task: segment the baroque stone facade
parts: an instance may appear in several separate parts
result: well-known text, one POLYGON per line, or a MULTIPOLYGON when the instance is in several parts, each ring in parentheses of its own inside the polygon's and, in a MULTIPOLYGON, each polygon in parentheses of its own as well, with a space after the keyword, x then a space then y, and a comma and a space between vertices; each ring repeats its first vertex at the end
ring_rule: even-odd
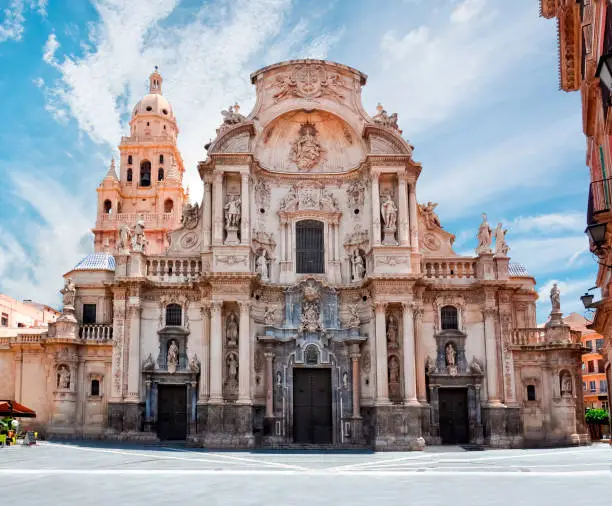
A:
POLYGON ((561 408, 562 423, 555 425, 555 444, 584 442, 578 414, 581 404, 580 347, 563 325, 544 331, 536 329, 534 280, 519 264, 511 264, 501 223, 493 233, 483 214, 476 256, 458 256, 453 250, 454 235, 445 230, 435 212, 436 203, 418 204, 416 188, 422 166, 412 158, 413 148, 401 135, 396 114, 388 114, 381 105, 371 117, 359 100, 367 76, 352 68, 325 61, 299 60, 268 66, 250 76, 258 97, 254 109, 245 117, 236 105, 223 112, 223 122, 198 169, 204 186, 202 203, 186 204, 181 185, 183 166, 175 144, 177 131, 171 107, 161 94, 161 75, 151 75, 151 92, 133 109, 131 136, 122 140, 119 176, 113 164, 101 186, 95 252, 66 275, 63 317, 38 339, 0 341, 3 383, 21 402, 51 406, 39 417, 44 429, 54 435, 152 439, 183 439, 209 447, 283 446, 297 443, 373 447, 380 449, 422 449, 425 444, 465 443, 512 447, 538 443, 561 408), (19 366, 33 372, 33 363, 42 364, 38 398, 16 392, 19 366), (151 160, 159 161, 158 177, 151 179, 151 160))

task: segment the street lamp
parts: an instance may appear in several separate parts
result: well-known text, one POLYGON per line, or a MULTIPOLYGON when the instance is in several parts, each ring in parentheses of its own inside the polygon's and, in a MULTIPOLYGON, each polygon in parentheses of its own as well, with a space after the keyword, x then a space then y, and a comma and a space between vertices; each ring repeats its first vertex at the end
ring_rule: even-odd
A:
POLYGON ((580 299, 586 309, 589 309, 593 303, 594 295, 587 292, 585 292, 585 294, 580 297, 580 299))
POLYGON ((598 65, 595 77, 599 78, 602 83, 612 92, 612 52, 602 56, 601 55, 598 65))
POLYGON ((588 235, 589 239, 593 246, 593 250, 597 256, 601 256, 604 252, 604 248, 606 232, 606 223, 594 223, 587 226, 584 232, 588 235))

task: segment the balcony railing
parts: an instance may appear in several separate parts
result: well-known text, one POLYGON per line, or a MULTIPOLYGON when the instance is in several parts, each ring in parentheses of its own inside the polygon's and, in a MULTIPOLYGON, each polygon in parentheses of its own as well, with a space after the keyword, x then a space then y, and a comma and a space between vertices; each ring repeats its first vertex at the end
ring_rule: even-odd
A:
POLYGON ((86 340, 101 341, 105 341, 112 340, 113 328, 112 324, 82 324, 79 329, 79 338, 86 340))
POLYGON ((545 343, 546 337, 546 333, 544 329, 538 328, 523 328, 521 329, 516 329, 512 330, 511 337, 511 343, 514 345, 532 345, 541 344, 545 343))
POLYGON ((158 226, 167 226, 175 221, 179 216, 175 213, 164 213, 159 215, 155 213, 110 213, 101 215, 101 226, 105 228, 115 228, 118 223, 125 223, 129 225, 133 225, 139 220, 144 220, 146 229, 158 226))
POLYGON ((476 260, 469 258, 456 258, 429 260, 422 262, 422 271, 427 279, 472 279, 476 278, 476 260))
POLYGON ((605 179, 594 181, 590 184, 587 218, 587 223, 591 224, 595 221, 593 216, 597 213, 609 211, 611 209, 612 193, 612 178, 605 179))
POLYGON ((146 276, 151 279, 156 281, 171 282, 180 282, 192 280, 201 276, 202 272, 202 262, 200 257, 184 258, 148 257, 146 267, 146 276))

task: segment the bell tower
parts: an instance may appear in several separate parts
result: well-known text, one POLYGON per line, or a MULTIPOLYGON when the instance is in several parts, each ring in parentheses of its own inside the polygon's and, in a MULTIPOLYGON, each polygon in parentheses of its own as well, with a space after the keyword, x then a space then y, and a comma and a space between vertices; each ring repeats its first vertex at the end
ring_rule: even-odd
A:
POLYGON ((166 239, 167 233, 180 227, 182 208, 186 198, 182 183, 184 171, 183 161, 176 144, 179 131, 171 105, 162 93, 163 78, 156 68, 149 78, 149 92, 134 107, 129 125, 131 134, 122 138, 118 147, 120 154, 118 175, 113 160, 106 176, 98 188, 98 207, 96 224, 94 230, 95 252, 106 252, 113 254, 117 252, 118 233, 120 225, 125 224, 132 228, 138 220, 144 220, 147 243, 146 253, 157 254, 163 252, 167 246, 166 239))

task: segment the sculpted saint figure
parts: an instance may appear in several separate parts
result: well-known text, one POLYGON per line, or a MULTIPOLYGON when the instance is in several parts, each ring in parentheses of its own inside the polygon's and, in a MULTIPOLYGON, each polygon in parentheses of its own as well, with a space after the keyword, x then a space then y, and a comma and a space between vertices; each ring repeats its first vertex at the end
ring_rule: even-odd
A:
POLYGON ((225 224, 226 228, 233 227, 239 227, 241 215, 241 199, 237 196, 232 196, 232 198, 228 201, 224 207, 225 213, 225 224))
POLYGON ((262 280, 267 280, 269 276, 268 272, 268 268, 267 259, 264 250, 256 257, 256 273, 260 274, 262 280))
POLYGON ((381 212, 385 228, 389 229, 393 229, 396 227, 397 213, 398 209, 395 203, 392 199, 390 193, 387 193, 381 205, 381 212))
POLYGON ((74 307, 76 294, 76 288, 73 282, 72 278, 67 278, 64 287, 60 292, 63 296, 63 303, 65 307, 67 306, 74 307))
POLYGON ((560 302, 560 292, 556 283, 554 283, 550 293, 551 304, 553 313, 558 313, 561 311, 560 302))
POLYGON ((63 365, 58 369, 58 388, 63 389, 70 389, 70 372, 67 366, 63 365))
POLYGON ((562 395, 571 395, 572 391, 572 380, 570 375, 566 373, 562 375, 561 385, 561 389, 562 395))
POLYGON ((176 371, 179 361, 179 349, 177 344, 175 340, 172 340, 168 349, 167 360, 167 364, 168 372, 173 373, 176 371))
POLYGON ((351 259, 353 267, 353 281, 358 281, 363 279, 365 272, 364 260, 361 254, 356 250, 355 251, 351 259))
POLYGON ((495 254, 497 255, 506 256, 510 248, 509 247, 506 242, 505 237, 507 230, 503 230, 502 223, 498 223, 495 232, 495 242, 496 240, 495 249, 495 254))
POLYGON ((437 215, 434 211, 438 204, 430 201, 426 204, 418 204, 419 209, 423 217, 425 224, 426 228, 430 229, 437 228, 442 228, 441 223, 437 215))
POLYGON ((236 317, 234 313, 231 313, 229 316, 226 329, 226 334, 227 342, 228 346, 236 346, 238 338, 238 325, 236 317))
POLYGON ((182 226, 189 229, 193 228, 197 225, 199 218, 199 203, 191 204, 190 202, 186 202, 183 208, 183 212, 181 222, 182 226))
POLYGON ((492 233, 490 226, 487 221, 487 216, 483 212, 482 217, 483 220, 479 228, 477 237, 478 241, 478 245, 476 249, 476 254, 479 255, 483 253, 491 253, 492 233))
POLYGON ((389 383, 399 383, 400 379, 400 366, 397 357, 392 356, 389 361, 389 383))
POLYGON ((304 170, 310 170, 320 161, 323 151, 319 143, 316 138, 317 132, 315 126, 309 123, 305 123, 300 128, 298 137, 293 146, 291 160, 296 163, 298 168, 304 170))
POLYGON ((131 236, 131 232, 129 227, 126 223, 122 223, 119 228, 119 242, 118 247, 120 252, 125 252, 129 253, 131 236))
POLYGON ((454 346, 452 343, 448 343, 445 348, 446 358, 446 365, 449 366, 455 366, 456 364, 456 351, 454 346))
POLYGON ((136 222, 132 235, 132 250, 135 252, 144 252, 146 242, 144 228, 145 230, 145 222, 141 219, 136 222))
POLYGON ((221 113, 223 117, 223 125, 232 125, 240 123, 245 121, 245 117, 239 113, 240 107, 237 102, 233 106, 229 106, 227 110, 222 110, 221 113))
POLYGON ((387 341, 390 346, 395 347, 398 345, 398 327, 395 319, 393 316, 389 316, 387 323, 387 341))
POLYGON ((238 363, 233 353, 228 356, 227 362, 228 370, 228 379, 231 380, 237 380, 238 374, 238 363))

